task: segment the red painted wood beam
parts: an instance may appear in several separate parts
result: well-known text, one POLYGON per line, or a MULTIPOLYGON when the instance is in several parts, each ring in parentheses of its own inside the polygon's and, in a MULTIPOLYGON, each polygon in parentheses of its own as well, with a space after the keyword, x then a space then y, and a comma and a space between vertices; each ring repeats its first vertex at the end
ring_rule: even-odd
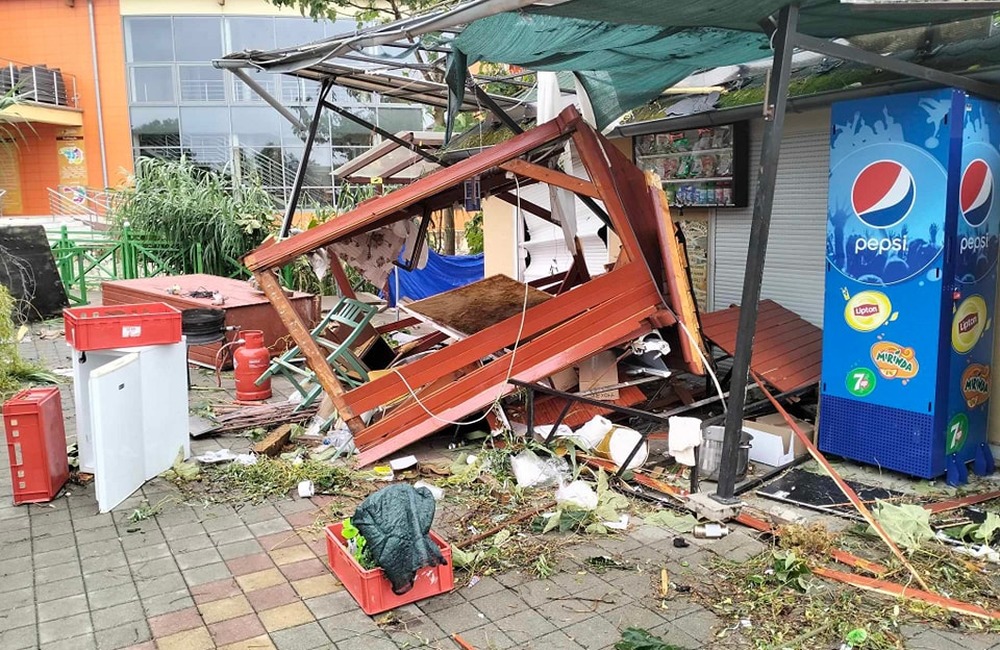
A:
POLYGON ((252 271, 273 268, 287 263, 308 252, 358 233, 367 231, 394 220, 397 213, 479 174, 574 132, 580 122, 579 113, 572 107, 568 107, 553 120, 449 167, 438 170, 406 187, 366 202, 355 209, 328 222, 262 249, 255 250, 244 259, 244 264, 252 271))

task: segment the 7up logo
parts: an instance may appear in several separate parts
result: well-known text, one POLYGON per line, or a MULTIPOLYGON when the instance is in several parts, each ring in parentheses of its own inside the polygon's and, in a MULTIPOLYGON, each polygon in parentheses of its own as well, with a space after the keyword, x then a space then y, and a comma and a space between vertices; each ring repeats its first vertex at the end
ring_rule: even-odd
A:
POLYGON ((876 376, 874 372, 868 368, 861 367, 851 370, 848 374, 846 380, 846 389, 853 395, 857 397, 865 397, 872 393, 876 385, 876 376))
POLYGON ((969 432, 969 420, 966 414, 962 413, 958 413, 952 417, 948 424, 946 436, 946 454, 952 454, 957 452, 965 445, 969 432))

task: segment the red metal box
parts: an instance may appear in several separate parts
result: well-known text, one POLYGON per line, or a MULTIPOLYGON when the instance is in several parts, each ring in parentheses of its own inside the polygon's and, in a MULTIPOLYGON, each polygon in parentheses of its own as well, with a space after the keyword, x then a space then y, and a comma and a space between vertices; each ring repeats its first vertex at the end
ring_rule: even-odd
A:
MULTIPOLYGON (((274 357, 288 349, 290 338, 287 329, 263 292, 256 290, 247 281, 202 274, 176 276, 161 276, 132 280, 102 282, 102 301, 105 306, 130 304, 160 301, 182 310, 198 308, 212 308, 226 310, 225 325, 247 330, 261 330, 264 334, 264 344, 274 357), (212 298, 194 298, 189 295, 195 291, 219 292, 224 299, 224 305, 215 305, 212 298)), ((295 291, 289 297, 295 309, 310 330, 320 321, 320 297, 295 291)), ((189 360, 210 367, 215 367, 220 343, 189 346, 189 360)), ((231 368, 231 355, 223 355, 223 369, 231 368)), ((231 341, 235 337, 231 333, 228 337, 231 341)))
POLYGON ((450 546, 434 532, 430 531, 430 536, 440 550, 447 564, 436 567, 426 567, 418 571, 411 590, 401 595, 394 595, 391 584, 380 568, 365 570, 351 555, 342 536, 343 523, 335 523, 326 527, 327 552, 331 569, 347 590, 369 616, 450 591, 455 587, 450 546))
POLYGON ((63 416, 59 389, 54 387, 24 389, 3 404, 2 410, 13 488, 14 503, 18 504, 50 501, 54 498, 68 479, 69 473, 63 416))
POLYGON ((77 351, 83 351, 178 343, 181 339, 181 312, 170 305, 160 302, 110 306, 92 306, 64 309, 64 316, 66 341, 77 351))

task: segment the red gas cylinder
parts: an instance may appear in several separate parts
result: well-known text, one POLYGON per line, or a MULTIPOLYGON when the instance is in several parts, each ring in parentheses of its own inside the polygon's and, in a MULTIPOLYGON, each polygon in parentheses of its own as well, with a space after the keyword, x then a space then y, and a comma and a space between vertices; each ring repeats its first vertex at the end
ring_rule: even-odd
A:
POLYGON ((270 376, 259 387, 255 382, 268 369, 270 362, 270 355, 268 350, 264 345, 262 331, 249 330, 242 333, 243 344, 236 348, 234 355, 234 369, 236 388, 236 398, 240 401, 256 401, 268 399, 272 394, 270 376))

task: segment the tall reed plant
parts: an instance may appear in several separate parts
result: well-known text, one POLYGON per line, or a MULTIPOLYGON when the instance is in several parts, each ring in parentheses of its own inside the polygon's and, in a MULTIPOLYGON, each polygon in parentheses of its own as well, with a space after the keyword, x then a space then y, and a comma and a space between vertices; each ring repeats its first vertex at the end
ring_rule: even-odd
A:
POLYGON ((112 221, 119 230, 127 223, 135 234, 163 245, 166 250, 160 254, 166 263, 179 273, 195 268, 195 260, 200 259, 205 273, 223 276, 236 276, 242 273, 241 258, 259 245, 272 230, 276 214, 274 200, 258 183, 246 182, 234 185, 232 179, 218 172, 199 167, 185 157, 178 160, 141 158, 137 161, 134 184, 119 191, 112 221))

